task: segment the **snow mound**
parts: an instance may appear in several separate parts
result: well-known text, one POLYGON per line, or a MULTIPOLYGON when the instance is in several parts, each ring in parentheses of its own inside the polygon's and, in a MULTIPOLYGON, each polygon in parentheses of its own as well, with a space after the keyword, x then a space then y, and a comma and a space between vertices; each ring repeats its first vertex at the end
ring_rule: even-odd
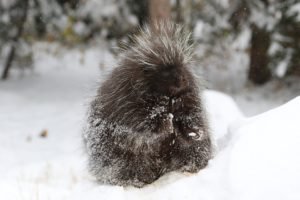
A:
POLYGON ((223 93, 215 91, 209 90, 203 91, 204 104, 207 110, 212 136, 214 141, 217 148, 216 150, 220 150, 226 146, 231 137, 231 135, 228 130, 230 124, 242 120, 244 116, 233 99, 229 96, 223 93))
POLYGON ((300 117, 300 97, 299 97, 280 107, 255 117, 246 120, 233 129, 234 136, 230 150, 230 158, 228 175, 234 195, 235 199, 270 199, 274 200, 278 199, 300 199, 300 193, 299 189, 300 183, 300 129, 299 121, 300 117))

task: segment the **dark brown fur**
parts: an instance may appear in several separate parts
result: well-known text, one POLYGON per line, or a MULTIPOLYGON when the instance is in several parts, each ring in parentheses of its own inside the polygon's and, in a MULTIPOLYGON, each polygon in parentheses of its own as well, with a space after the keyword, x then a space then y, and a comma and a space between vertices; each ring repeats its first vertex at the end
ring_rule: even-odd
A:
POLYGON ((150 37, 157 38, 150 43, 152 52, 145 51, 144 55, 147 60, 146 64, 137 61, 135 51, 143 46, 138 45, 126 51, 125 57, 120 61, 119 66, 112 72, 110 76, 100 87, 97 95, 91 104, 87 128, 84 134, 84 139, 89 155, 89 164, 91 173, 95 175, 99 182, 125 186, 132 185, 138 187, 151 183, 167 172, 177 170, 191 172, 196 172, 205 167, 211 156, 211 144, 205 112, 202 105, 200 91, 198 84, 193 74, 190 70, 190 64, 184 62, 184 55, 180 49, 173 49, 173 53, 167 52, 172 48, 185 48, 174 44, 177 36, 173 34, 177 27, 171 25, 166 32, 156 31, 150 32, 150 37), (166 36, 170 39, 167 45, 161 43, 159 39, 166 36), (156 55, 170 54, 167 61, 156 55))

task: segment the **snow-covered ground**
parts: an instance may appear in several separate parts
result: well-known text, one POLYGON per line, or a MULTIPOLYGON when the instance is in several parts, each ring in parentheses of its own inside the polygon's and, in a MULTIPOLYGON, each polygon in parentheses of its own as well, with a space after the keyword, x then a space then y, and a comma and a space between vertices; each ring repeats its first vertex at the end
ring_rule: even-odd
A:
MULTIPOLYGON (((231 97, 215 91, 205 91, 204 96, 208 111, 214 140, 216 147, 215 156, 210 162, 208 167, 196 174, 182 174, 174 172, 164 176, 152 184, 142 189, 97 185, 86 169, 86 156, 82 147, 80 134, 85 115, 86 105, 93 94, 104 70, 100 71, 99 67, 114 65, 111 55, 105 51, 98 48, 92 48, 85 51, 75 50, 66 50, 56 46, 47 47, 43 44, 37 44, 35 48, 35 70, 20 77, 15 71, 10 79, 0 84, 0 199, 10 200, 95 199, 198 199, 219 200, 264 199, 300 199, 300 127, 299 123, 300 99, 298 98, 278 108, 251 118, 245 118, 231 97)), ((254 100, 244 96, 250 93, 245 90, 245 95, 239 94, 238 102, 242 102, 242 109, 256 114, 253 110, 257 111, 277 106, 287 99, 266 99, 258 92, 253 92, 256 96, 254 100), (258 109, 256 102, 260 102, 258 109)))

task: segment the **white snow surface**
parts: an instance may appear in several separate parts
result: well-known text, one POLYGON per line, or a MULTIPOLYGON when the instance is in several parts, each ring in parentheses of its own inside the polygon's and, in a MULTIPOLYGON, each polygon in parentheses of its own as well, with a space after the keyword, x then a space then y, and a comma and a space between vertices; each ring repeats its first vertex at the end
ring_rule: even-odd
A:
POLYGON ((84 51, 68 50, 67 53, 57 52, 56 56, 52 56, 53 50, 43 51, 44 45, 38 45, 34 47, 38 50, 35 59, 36 66, 33 72, 20 77, 13 71, 11 79, 0 83, 0 199, 11 200, 30 200, 99 199, 103 200, 128 199, 163 199, 244 200, 252 199, 261 200, 270 199, 275 200, 283 199, 287 200, 300 199, 300 127, 299 123, 300 107, 300 101, 299 97, 275 109, 251 118, 245 118, 231 97, 216 91, 204 91, 204 100, 208 113, 213 139, 216 146, 215 155, 207 167, 196 174, 184 174, 173 172, 165 175, 152 184, 140 189, 129 187, 125 188, 117 186, 99 185, 88 173, 86 168, 87 160, 81 142, 81 132, 84 120, 87 104, 95 92, 101 73, 99 66, 110 66, 112 62, 111 55, 106 52, 95 49, 84 51), (48 135, 41 137, 42 130, 47 130, 48 135))

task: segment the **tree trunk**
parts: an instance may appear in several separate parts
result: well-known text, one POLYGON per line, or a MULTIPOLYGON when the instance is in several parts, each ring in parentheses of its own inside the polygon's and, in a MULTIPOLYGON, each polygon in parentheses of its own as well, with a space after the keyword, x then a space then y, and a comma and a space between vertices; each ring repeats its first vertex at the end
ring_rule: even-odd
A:
POLYGON ((181 0, 176 0, 175 13, 176 11, 176 20, 175 18, 176 23, 180 24, 183 23, 182 8, 181 0))
POLYGON ((46 32, 46 25, 43 19, 43 16, 40 3, 39 0, 33 0, 34 5, 36 12, 34 16, 35 26, 35 28, 37 32, 37 36, 40 38, 44 36, 46 32))
POLYGON ((158 22, 159 21, 165 21, 170 19, 171 9, 170 3, 169 0, 149 0, 150 18, 151 22, 154 23, 158 22))
POLYGON ((269 32, 262 28, 260 28, 254 24, 253 23, 251 27, 252 31, 251 43, 250 60, 250 67, 248 76, 249 80, 256 84, 263 84, 270 80, 271 76, 271 72, 269 68, 268 67, 269 60, 268 55, 268 51, 270 44, 271 40, 269 32))
POLYGON ((132 13, 137 16, 139 23, 140 26, 142 26, 149 21, 149 2, 152 0, 126 0, 128 6, 132 13))
POLYGON ((244 0, 238 1, 238 4, 236 5, 236 9, 234 11, 231 15, 229 19, 229 23, 230 23, 234 30, 235 31, 239 31, 242 27, 242 26, 245 22, 245 21, 249 20, 250 13, 249 2, 244 0))
POLYGON ((17 31, 16 35, 12 38, 11 45, 11 47, 8 53, 8 55, 4 65, 4 69, 1 77, 3 80, 7 79, 9 75, 9 71, 12 65, 13 60, 15 56, 16 48, 16 47, 23 32, 24 26, 25 21, 26 21, 28 9, 28 1, 30 0, 21 0, 21 2, 20 6, 22 11, 23 11, 21 17, 20 15, 20 20, 17 24, 17 31))
POLYGON ((13 58, 14 60, 15 54, 15 44, 12 44, 10 49, 9 50, 7 58, 4 65, 5 66, 2 74, 2 80, 4 80, 8 78, 10 67, 11 69, 13 58))

